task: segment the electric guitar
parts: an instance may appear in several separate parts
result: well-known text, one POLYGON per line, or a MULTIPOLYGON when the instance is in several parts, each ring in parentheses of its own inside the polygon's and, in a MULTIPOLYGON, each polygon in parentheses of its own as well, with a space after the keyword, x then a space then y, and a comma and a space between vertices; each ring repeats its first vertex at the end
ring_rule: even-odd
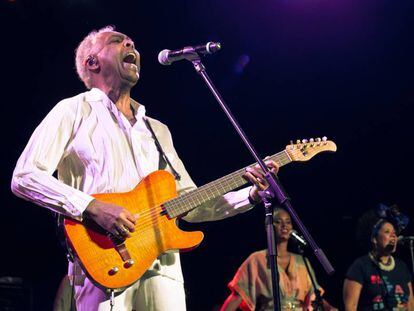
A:
MULTIPOLYGON (((87 275, 97 284, 105 288, 113 289, 127 287, 139 279, 159 255, 170 250, 188 251, 199 245, 203 239, 203 233, 199 231, 187 232, 180 230, 175 220, 198 206, 247 183, 242 177, 245 172, 245 168, 239 170, 178 197, 174 177, 167 171, 161 170, 153 172, 143 179, 133 190, 123 193, 109 193, 92 195, 93 197, 104 202, 116 204, 125 208, 133 214, 139 214, 135 227, 135 231, 131 233, 131 237, 121 240, 109 234, 94 222, 86 219, 82 222, 67 218, 64 222, 64 228, 71 250, 75 253, 87 275)), ((289 145, 282 151, 268 158, 275 161, 280 167, 295 161, 307 161, 320 152, 328 151, 335 152, 337 147, 334 142, 324 139, 298 141, 289 145)))

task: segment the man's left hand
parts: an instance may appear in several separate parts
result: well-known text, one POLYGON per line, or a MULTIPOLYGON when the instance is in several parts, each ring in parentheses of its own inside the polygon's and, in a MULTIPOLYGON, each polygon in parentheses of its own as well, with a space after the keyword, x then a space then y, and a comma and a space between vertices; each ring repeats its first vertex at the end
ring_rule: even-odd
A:
MULTIPOLYGON (((259 192, 265 190, 269 186, 265 178, 263 171, 258 164, 254 166, 246 168, 246 172, 243 176, 244 179, 252 183, 253 185, 250 191, 249 195, 252 201, 256 203, 260 203, 261 199, 259 192)), ((268 160, 264 162, 272 174, 277 174, 279 168, 275 161, 268 160)))

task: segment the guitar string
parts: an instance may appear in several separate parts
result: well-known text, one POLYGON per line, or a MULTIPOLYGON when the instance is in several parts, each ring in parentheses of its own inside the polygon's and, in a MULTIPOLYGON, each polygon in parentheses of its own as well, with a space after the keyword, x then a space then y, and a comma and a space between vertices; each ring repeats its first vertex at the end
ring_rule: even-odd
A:
MULTIPOLYGON (((137 224, 133 227, 143 230, 153 227, 153 220, 157 219, 157 214, 159 215, 163 209, 161 205, 157 205, 149 208, 138 214, 138 219, 137 224)), ((219 191, 218 186, 219 185, 230 181, 228 180, 234 179, 234 175, 239 175, 238 172, 246 170, 244 168, 225 176, 214 182, 207 184, 188 193, 192 196, 200 195, 200 192, 206 192, 209 190, 214 193, 213 191, 219 191), (218 183, 216 182, 221 181, 218 183)), ((179 209, 179 206, 186 205, 185 202, 186 200, 191 205, 194 200, 188 199, 185 193, 183 196, 177 197, 169 201, 162 203, 163 204, 171 202, 169 208, 173 213, 177 212, 188 211, 184 208, 179 209)), ((287 157, 286 153, 282 150, 281 154, 276 154, 270 157, 269 159, 279 160, 287 157)), ((292 154, 296 154, 303 153, 298 149, 290 150, 292 154)), ((205 200, 199 204, 206 203, 209 199, 214 199, 214 196, 209 198, 200 198, 205 200)), ((158 217, 160 219, 169 217, 158 217)), ((227 189, 223 185, 222 188, 227 189)))
MULTIPOLYGON (((139 216, 137 224, 133 227, 138 227, 144 229, 148 227, 152 227, 154 217, 156 220, 156 214, 160 214, 163 209, 161 205, 157 205, 145 210, 141 213, 138 213, 139 216)), ((173 212, 177 212, 180 214, 187 209, 180 209, 179 206, 186 205, 193 205, 194 199, 188 199, 184 193, 184 196, 178 197, 166 202, 177 202, 171 204, 170 209, 173 212), (186 200, 189 202, 186 204, 186 200)), ((213 188, 218 188, 217 181, 205 185, 190 192, 191 196, 195 196, 201 191, 205 192, 212 189, 218 191, 218 189, 213 188)), ((245 168, 225 176, 218 180, 220 185, 234 178, 234 175, 238 175, 237 173, 244 170, 245 168)), ((277 154, 269 158, 285 158, 287 154, 277 154)), ((297 149, 292 151, 292 153, 297 154, 302 152, 297 149)), ((197 206, 207 201, 205 201, 195 205, 197 206)), ((211 200, 214 196, 210 198, 211 200)))
MULTIPOLYGON (((221 186, 225 183, 230 183, 237 175, 239 178, 240 172, 242 172, 246 169, 244 168, 240 170, 225 176, 214 182, 205 185, 190 192, 192 196, 200 196, 200 193, 210 191, 215 195, 205 198, 208 200, 201 200, 205 202, 201 202, 199 199, 199 204, 203 203, 218 196, 222 192, 220 188, 224 188, 224 190, 230 190, 235 188, 238 184, 236 181, 234 185, 227 187, 221 186)), ((148 224, 145 221, 147 217, 150 223, 155 213, 159 213, 162 211, 162 207, 159 204, 138 214, 139 219, 144 219, 144 221, 139 221, 135 226, 135 227, 139 225, 140 228, 148 224)), ((188 201, 188 204, 193 205, 192 203, 196 199, 189 200, 184 193, 184 196, 178 197, 166 202, 170 202, 170 208, 175 212, 180 212, 180 209, 177 207, 184 205, 186 200, 188 201)), ((277 157, 281 159, 286 158, 286 155, 276 155, 272 157, 277 157)))
MULTIPOLYGON (((158 222, 165 222, 170 219, 167 217, 157 217, 157 215, 160 215, 163 209, 161 205, 156 205, 138 214, 139 216, 137 223, 134 227, 136 228, 138 227, 141 233, 154 227, 154 220, 158 220, 158 222)), ((218 188, 216 182, 212 182, 201 187, 196 189, 190 193, 202 190, 205 192, 214 188, 218 188)), ((234 178, 234 175, 239 175, 238 172, 245 170, 245 168, 225 176, 218 180, 221 184, 230 180, 234 178)), ((288 162, 291 161, 288 155, 283 151, 279 154, 275 154, 269 158, 274 160, 281 159, 288 157, 288 162)), ((290 150, 293 155, 297 154, 302 153, 298 148, 294 150, 290 150)), ((178 197, 167 202, 177 201, 185 201, 185 198, 182 200, 182 197, 178 197)), ((138 233, 136 231, 131 233, 131 237, 138 233)), ((176 208, 171 205, 171 209, 176 212, 176 208)), ((175 204, 177 207, 183 204, 175 204)), ((190 204, 192 200, 188 200, 190 204)), ((217 191, 219 189, 213 189, 217 191)), ((250 166, 255 165, 254 163, 250 166)), ((174 216, 171 220, 175 218, 174 216)))
MULTIPOLYGON (((139 216, 138 220, 141 219, 134 227, 137 227, 145 229, 147 226, 152 227, 153 220, 155 215, 162 212, 162 207, 159 205, 150 207, 150 208, 138 214, 139 216)), ((170 209, 172 212, 176 212, 187 211, 186 209, 180 209, 179 206, 186 205, 185 202, 187 199, 189 205, 193 205, 194 200, 188 199, 185 193, 183 196, 175 198, 170 201, 165 202, 161 204, 164 204, 170 202, 179 202, 179 204, 171 203, 170 209)), ((207 190, 218 190, 217 182, 217 181, 205 185, 190 192, 192 196, 196 196, 200 191, 207 192, 207 190)), ((218 184, 222 184, 234 178, 234 175, 239 175, 238 173, 246 169, 244 168, 225 176, 219 179, 220 182, 218 184)), ((287 155, 284 150, 282 152, 274 155, 269 158, 277 160, 285 158, 287 155)), ((291 150, 291 153, 296 154, 302 153, 301 149, 291 150)), ((201 204, 207 201, 198 203, 201 204)), ((209 198, 213 199, 214 197, 209 198)))
MULTIPOLYGON (((141 229, 151 228, 153 225, 153 219, 156 219, 156 214, 160 214, 163 209, 161 205, 157 205, 145 210, 141 213, 138 213, 138 219, 137 224, 133 227, 139 227, 141 231, 141 229)), ((196 196, 200 191, 207 192, 208 190, 212 191, 218 191, 218 187, 217 184, 222 184, 230 180, 234 179, 234 175, 239 175, 238 172, 245 170, 245 167, 243 169, 225 176, 219 179, 220 183, 214 182, 205 185, 190 192, 192 196, 196 196)), ((166 202, 177 202, 171 204, 170 208, 173 212, 177 212, 182 213, 178 207, 184 205, 182 201, 188 201, 188 204, 193 205, 192 203, 196 200, 190 200, 185 197, 181 196, 166 202)), ((269 158, 277 158, 281 159, 286 158, 286 154, 277 154, 269 158)), ((302 152, 297 149, 292 151, 292 153, 297 154, 302 152)), ((199 203, 201 204, 206 202, 206 201, 199 203)), ((187 211, 186 209, 182 209, 183 211, 187 211)), ((213 197, 207 199, 213 199, 213 197)))

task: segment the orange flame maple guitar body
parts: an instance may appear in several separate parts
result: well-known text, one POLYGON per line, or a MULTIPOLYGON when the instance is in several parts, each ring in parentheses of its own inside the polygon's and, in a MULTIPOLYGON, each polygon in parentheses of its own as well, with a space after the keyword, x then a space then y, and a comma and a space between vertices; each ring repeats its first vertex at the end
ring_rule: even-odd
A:
POLYGON ((159 255, 169 250, 189 250, 200 244, 203 238, 203 232, 185 232, 176 227, 176 219, 171 219, 163 212, 162 203, 177 197, 174 177, 166 171, 156 171, 144 178, 132 191, 124 193, 104 194, 93 195, 95 198, 104 202, 114 203, 127 209, 133 214, 139 214, 135 229, 130 238, 125 239, 124 246, 118 246, 112 238, 93 224, 88 224, 65 218, 65 232, 72 248, 75 252, 87 274, 96 282, 106 288, 112 289, 126 287, 139 279, 159 255), (122 259, 121 253, 126 250, 129 255, 122 259))

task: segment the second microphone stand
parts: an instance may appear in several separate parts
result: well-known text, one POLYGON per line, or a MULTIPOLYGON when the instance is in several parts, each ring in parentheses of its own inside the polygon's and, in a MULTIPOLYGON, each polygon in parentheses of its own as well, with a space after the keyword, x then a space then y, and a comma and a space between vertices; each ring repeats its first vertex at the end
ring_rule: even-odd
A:
POLYGON ((316 300, 312 301, 312 306, 313 310, 319 311, 323 311, 324 310, 323 305, 323 300, 320 289, 318 287, 316 281, 315 276, 310 267, 310 265, 306 257, 305 256, 305 250, 306 244, 300 244, 300 242, 298 242, 298 252, 301 256, 305 265, 308 274, 310 278, 315 295, 315 299, 316 300))

